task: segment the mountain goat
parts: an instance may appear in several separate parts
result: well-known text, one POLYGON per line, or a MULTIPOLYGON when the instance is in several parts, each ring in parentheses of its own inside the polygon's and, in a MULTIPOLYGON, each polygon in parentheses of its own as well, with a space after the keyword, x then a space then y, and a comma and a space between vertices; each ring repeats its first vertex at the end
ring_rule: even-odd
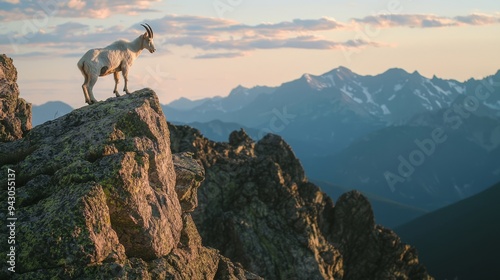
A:
POLYGON ((156 51, 153 40, 153 31, 150 26, 141 24, 147 31, 131 42, 123 40, 119 40, 104 48, 100 48, 92 49, 86 52, 77 64, 85 79, 82 87, 84 94, 86 103, 92 104, 97 102, 93 94, 93 88, 99 76, 104 76, 114 73, 115 86, 113 91, 117 97, 120 96, 117 89, 119 81, 119 73, 121 70, 124 80, 124 87, 123 91, 130 95, 127 85, 128 81, 128 72, 134 61, 140 54, 143 49, 147 49, 151 53, 156 51))

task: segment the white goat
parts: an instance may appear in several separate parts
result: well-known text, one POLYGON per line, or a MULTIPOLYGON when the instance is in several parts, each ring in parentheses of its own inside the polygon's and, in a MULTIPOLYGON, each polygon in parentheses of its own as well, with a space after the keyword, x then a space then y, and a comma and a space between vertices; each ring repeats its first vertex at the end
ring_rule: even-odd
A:
POLYGON ((97 102, 93 94, 92 90, 99 76, 104 76, 114 73, 115 86, 113 91, 117 97, 120 96, 117 90, 117 86, 119 82, 119 73, 121 70, 124 80, 124 90, 128 95, 130 93, 127 87, 128 77, 128 72, 134 61, 140 54, 145 47, 151 53, 156 51, 153 40, 153 32, 150 26, 141 24, 147 31, 131 42, 123 40, 119 40, 104 48, 100 48, 92 49, 86 52, 77 64, 85 79, 82 87, 84 94, 86 103, 92 104, 97 102))

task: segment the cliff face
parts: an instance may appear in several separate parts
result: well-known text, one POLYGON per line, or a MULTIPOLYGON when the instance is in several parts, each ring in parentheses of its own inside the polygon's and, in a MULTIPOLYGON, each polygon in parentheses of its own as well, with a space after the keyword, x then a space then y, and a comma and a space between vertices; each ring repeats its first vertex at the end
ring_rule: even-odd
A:
POLYGON ((335 205, 318 187, 308 181, 300 164, 289 146, 277 135, 268 135, 255 144, 244 131, 234 132, 230 135, 229 143, 214 143, 205 138, 196 130, 186 126, 170 126, 172 140, 171 149, 176 152, 187 151, 192 152, 196 158, 202 161, 206 174, 206 178, 199 190, 199 206, 192 215, 200 231, 204 244, 219 249, 221 253, 240 263, 249 270, 269 279, 431 279, 424 266, 420 264, 414 248, 402 243, 392 231, 375 225, 372 209, 367 199, 358 192, 350 192, 341 196, 335 205))
MULTIPOLYGON (((172 156, 170 148, 170 137, 166 121, 155 93, 147 89, 132 94, 78 109, 67 115, 34 128, 20 140, 0 144, 0 162, 2 175, 10 168, 16 172, 16 274, 10 275, 17 279, 47 279, 51 277, 91 279, 235 279, 258 278, 219 254, 217 250, 204 247, 190 213, 196 206, 196 191, 204 177, 203 168, 187 152, 172 156)), ((2 227, 0 239, 7 240, 7 231, 2 227)), ((0 246, 3 256, 8 251, 4 241, 0 246)), ((1 201, 7 201, 6 192, 2 192, 1 201)), ((0 219, 6 220, 6 212, 2 211, 0 219)), ((7 185, 6 178, 2 177, 2 185, 7 185)))
POLYGON ((31 105, 19 97, 19 91, 17 83, 17 71, 12 62, 12 59, 3 54, 0 57, 0 142, 12 141, 21 138, 25 133, 31 129, 31 105))

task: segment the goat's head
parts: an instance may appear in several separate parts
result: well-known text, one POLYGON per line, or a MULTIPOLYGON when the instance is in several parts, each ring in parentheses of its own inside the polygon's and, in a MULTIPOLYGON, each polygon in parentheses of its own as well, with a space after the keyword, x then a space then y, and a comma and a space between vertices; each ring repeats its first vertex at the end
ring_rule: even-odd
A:
POLYGON ((140 24, 146 29, 146 31, 142 36, 143 40, 143 44, 144 48, 148 49, 150 52, 151 53, 155 52, 156 48, 155 47, 153 39, 153 32, 150 26, 146 23, 144 26, 144 24, 140 24))

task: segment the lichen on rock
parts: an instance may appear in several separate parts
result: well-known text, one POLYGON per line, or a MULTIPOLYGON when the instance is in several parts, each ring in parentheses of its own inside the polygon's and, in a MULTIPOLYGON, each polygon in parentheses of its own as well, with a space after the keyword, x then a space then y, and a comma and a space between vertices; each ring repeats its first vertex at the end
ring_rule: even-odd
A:
POLYGON ((0 57, 0 142, 14 141, 23 137, 32 127, 31 120, 31 104, 19 97, 19 89, 17 83, 17 71, 13 64, 12 59, 3 54, 0 57))
MULTIPOLYGON (((69 114, 36 127, 19 140, 0 144, 0 172, 6 172, 7 167, 16 171, 17 187, 17 259, 15 279, 45 279, 53 277, 68 279, 199 279, 212 278, 223 272, 219 268, 225 260, 217 250, 203 247, 201 239, 189 213, 196 205, 196 190, 204 176, 204 169, 186 154, 176 155, 177 177, 170 148, 170 138, 167 124, 156 94, 151 89, 144 89, 122 97, 114 98, 75 110, 69 114)), ((234 265, 239 273, 247 273, 242 267, 234 265)), ((7 232, 2 228, 0 238, 5 239, 7 232)), ((0 244, 1 253, 8 251, 4 244, 0 244)), ((226 276, 235 279, 244 279, 231 274, 226 276)), ((6 194, 2 192, 3 201, 6 194)))

